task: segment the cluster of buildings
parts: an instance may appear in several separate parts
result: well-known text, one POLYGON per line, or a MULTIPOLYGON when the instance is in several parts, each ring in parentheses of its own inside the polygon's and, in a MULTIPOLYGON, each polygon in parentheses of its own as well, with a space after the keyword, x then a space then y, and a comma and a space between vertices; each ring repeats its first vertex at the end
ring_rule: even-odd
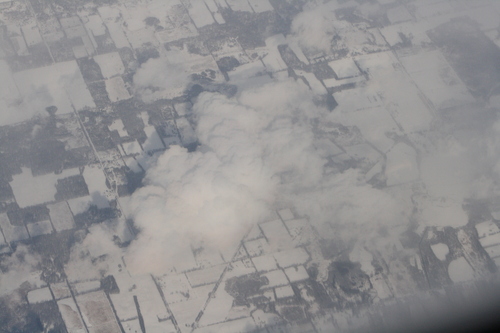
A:
MULTIPOLYGON (((436 176, 422 171, 421 157, 430 144, 426 134, 433 131, 435 119, 466 106, 494 107, 498 74, 483 64, 497 65, 500 52, 500 6, 495 0, 325 1, 322 8, 335 25, 331 51, 306 49, 288 33, 293 18, 303 9, 300 1, 272 0, 137 0, 103 1, 29 0, 0 2, 0 255, 7 257, 25 244, 41 258, 40 270, 29 276, 19 292, 23 295, 18 313, 40 320, 7 320, 7 330, 22 322, 33 332, 48 329, 61 332, 326 332, 330 330, 397 328, 401 315, 411 321, 434 316, 428 304, 474 293, 478 287, 470 280, 489 277, 500 261, 499 217, 494 208, 486 207, 487 213, 473 215, 459 200, 431 188, 436 176), (134 237, 135 229, 122 210, 120 198, 129 196, 139 186, 152 156, 175 144, 196 150, 197 140, 190 116, 193 97, 203 90, 234 94, 234 86, 255 85, 286 77, 293 77, 307 85, 334 114, 332 122, 318 125, 317 144, 329 153, 330 164, 339 171, 352 167, 361 168, 367 182, 418 203, 417 216, 422 222, 411 227, 402 240, 384 253, 320 238, 308 220, 298 217, 291 209, 279 209, 274 219, 258 224, 235 249, 223 254, 194 249, 195 265, 183 271, 160 276, 149 275, 133 276, 127 271, 126 263, 98 248, 92 249, 87 261, 107 264, 106 276, 80 280, 80 270, 68 264, 72 245, 95 223, 110 225, 117 246, 125 247, 134 237), (147 103, 137 96, 133 78, 137 70, 150 59, 166 58, 172 66, 181 66, 192 76, 191 86, 171 88, 158 100, 147 103), (417 305, 400 301, 422 290, 439 290, 417 305), (445 289, 453 283, 463 289, 445 289)), ((12 297, 0 287, 4 300, 12 297)), ((9 311, 2 302, 0 311, 9 311)))

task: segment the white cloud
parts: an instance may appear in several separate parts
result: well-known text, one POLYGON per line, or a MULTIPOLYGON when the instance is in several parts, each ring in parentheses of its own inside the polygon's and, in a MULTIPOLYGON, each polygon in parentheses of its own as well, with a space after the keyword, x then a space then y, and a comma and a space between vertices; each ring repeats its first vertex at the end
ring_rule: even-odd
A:
POLYGON ((335 33, 334 15, 322 6, 315 7, 317 8, 302 12, 296 16, 292 22, 291 29, 301 47, 313 52, 323 51, 323 52, 327 53, 331 52, 332 40, 335 33))
POLYGON ((32 287, 40 287, 43 283, 40 279, 40 273, 37 268, 41 260, 38 254, 30 253, 29 248, 23 245, 19 245, 14 253, 8 256, 4 256, 0 262, 1 271, 0 278, 0 296, 9 295, 19 288, 23 283, 28 282, 30 283, 32 287))
POLYGON ((136 93, 137 93, 144 102, 149 103, 162 98, 173 98, 182 95, 189 81, 189 75, 181 66, 169 63, 167 58, 161 57, 159 58, 152 58, 140 66, 134 75, 133 80, 136 93))
POLYGON ((120 259, 123 254, 121 249, 113 242, 112 236, 120 233, 120 224, 110 220, 99 224, 93 225, 88 229, 88 233, 83 240, 77 242, 72 246, 69 260, 65 266, 65 272, 69 281, 82 281, 100 279, 109 274, 111 274, 118 264, 121 263, 120 259), (107 260, 99 260, 99 258, 105 256, 107 260))
POLYGON ((129 248, 125 259, 128 268, 135 272, 162 272, 191 260, 189 253, 191 247, 204 246, 222 250, 239 242, 251 225, 260 222, 279 204, 291 204, 318 224, 341 224, 356 233, 368 226, 373 227, 398 221, 397 203, 389 195, 360 182, 356 170, 331 176, 324 175, 326 161, 314 146, 314 122, 324 116, 326 111, 313 105, 311 91, 291 80, 244 91, 236 98, 230 99, 218 94, 202 93, 192 108, 197 122, 196 131, 202 146, 197 152, 188 153, 185 149, 174 146, 164 153, 147 172, 145 186, 134 193, 130 206, 136 224, 141 231, 129 248))

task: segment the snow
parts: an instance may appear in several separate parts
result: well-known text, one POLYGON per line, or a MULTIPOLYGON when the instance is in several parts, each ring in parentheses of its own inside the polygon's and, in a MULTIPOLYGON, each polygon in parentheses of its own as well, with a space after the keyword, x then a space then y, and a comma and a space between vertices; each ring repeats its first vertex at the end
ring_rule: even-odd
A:
POLYGON ((39 68, 22 71, 12 74, 7 63, 0 59, 0 76, 2 79, 0 83, 0 108, 2 108, 2 117, 0 117, 0 126, 12 124, 31 119, 35 115, 49 116, 44 110, 47 107, 53 105, 58 106, 57 115, 73 113, 72 104, 77 110, 87 107, 94 107, 95 105, 82 77, 79 69, 75 61, 57 63, 53 65, 39 68))
POLYGON ((297 57, 299 60, 305 64, 309 64, 309 60, 308 59, 305 55, 302 50, 299 46, 297 42, 298 41, 290 40, 288 44, 288 46, 293 52, 297 57))
POLYGON ((236 84, 242 86, 242 89, 249 86, 256 81, 260 83, 261 80, 269 82, 271 81, 268 75, 261 75, 266 72, 266 68, 261 61, 255 61, 249 63, 240 65, 228 73, 229 78, 231 83, 236 84), (250 83, 246 81, 251 80, 250 83))
POLYGON ((303 219, 295 219, 291 220, 285 221, 285 225, 286 225, 293 240, 295 245, 302 245, 307 243, 312 240, 313 232, 311 227, 307 220, 303 219))
POLYGON ((318 153, 323 157, 328 157, 343 153, 343 151, 335 144, 329 139, 323 138, 325 139, 321 139, 315 140, 314 146, 318 149, 318 153))
POLYGON ((447 256, 449 252, 449 248, 446 244, 442 243, 438 243, 438 244, 431 245, 431 248, 434 254, 439 260, 444 261, 446 260, 446 256, 447 256))
POLYGON ((384 280, 382 274, 381 276, 380 274, 370 278, 370 281, 372 285, 374 290, 377 292, 377 297, 378 295, 379 299, 384 300, 392 297, 393 296, 388 286, 386 281, 384 280))
POLYGON ((490 235, 479 239, 481 245, 485 248, 489 246, 497 245, 500 244, 500 233, 492 235, 490 235))
POLYGON ((426 186, 429 195, 436 197, 446 197, 451 198, 457 201, 461 201, 470 194, 470 187, 469 182, 472 178, 471 173, 475 167, 471 159, 463 154, 463 150, 462 145, 451 142, 448 147, 432 153, 424 155, 420 163, 421 177, 426 186))
POLYGON ((492 221, 487 221, 476 224, 476 228, 479 238, 481 245, 485 248, 496 245, 500 244, 500 230, 496 224, 492 221))
POLYGON ((369 164, 373 163, 374 164, 378 161, 381 155, 372 146, 368 144, 364 143, 350 146, 345 146, 346 153, 354 159, 357 160, 364 160, 369 164))
POLYGON ((69 17, 64 17, 60 19, 61 26, 65 29, 77 26, 80 26, 80 18, 77 16, 71 16, 69 17))
POLYGON ((91 205, 95 205, 99 208, 109 208, 109 202, 105 197, 98 194, 94 194, 91 196, 86 196, 72 199, 67 201, 73 215, 77 215, 85 212, 89 209, 91 205))
POLYGON ((69 27, 64 29, 65 34, 68 39, 78 38, 78 37, 82 38, 82 40, 88 36, 84 27, 78 23, 79 24, 71 27, 69 27))
MULTIPOLYGON (((226 320, 227 316, 233 305, 234 299, 231 295, 228 294, 224 287, 224 281, 217 289, 210 300, 206 307, 199 323, 203 326, 219 323, 226 320)), ((213 331, 216 332, 225 332, 223 331, 213 331)), ((202 305, 206 298, 201 301, 203 301, 202 305)), ((234 332, 232 331, 226 331, 229 332, 234 332)), ((201 305, 200 308, 201 311, 201 305)))
POLYGON ((169 316, 164 303, 159 293, 156 285, 151 276, 147 275, 134 278, 137 288, 134 293, 137 295, 138 301, 144 321, 147 332, 162 332, 162 321, 168 318, 169 316))
MULTIPOLYGON (((105 23, 108 29, 110 35, 115 45, 118 49, 126 47, 130 48, 131 46, 122 28, 120 23, 113 20, 114 21, 105 19, 105 23)), ((101 6, 99 9, 102 8, 101 6)))
POLYGON ((44 221, 35 222, 31 223, 27 223, 27 227, 30 237, 34 237, 46 234, 48 234, 52 233, 53 229, 49 219, 44 221))
POLYGON ((215 333, 224 332, 239 333, 254 332, 257 328, 252 317, 246 317, 248 318, 243 318, 229 321, 222 323, 217 324, 210 326, 197 328, 192 331, 194 333, 215 333))
POLYGON ((278 45, 282 45, 287 43, 285 38, 283 34, 276 34, 266 39, 265 42, 268 54, 263 57, 262 61, 269 72, 274 72, 283 71, 287 70, 287 66, 281 57, 281 55, 278 49, 278 45))
POLYGON ((123 156, 133 155, 137 155, 142 153, 142 149, 141 146, 137 140, 136 140, 129 142, 125 142, 121 144, 122 150, 120 150, 123 156))
POLYGON ((228 5, 225 0, 214 0, 219 7, 224 8, 228 8, 228 5))
POLYGON ((303 265, 299 265, 301 266, 290 267, 285 269, 284 271, 290 282, 292 283, 308 279, 309 277, 308 273, 303 265))
POLYGON ((344 90, 334 93, 333 96, 337 102, 339 106, 339 110, 345 113, 366 109, 379 107, 382 105, 380 97, 372 91, 368 91, 368 89, 364 88, 360 88, 358 89, 352 89, 344 90))
POLYGON ((108 127, 110 131, 117 131, 120 137, 126 137, 128 136, 128 132, 125 129, 125 127, 121 119, 120 118, 113 120, 113 122, 108 127))
POLYGON ((51 292, 49 288, 45 287, 46 288, 37 289, 29 291, 27 295, 28 301, 31 304, 35 304, 49 301, 53 300, 51 292))
POLYGON ((260 227, 268 241, 271 247, 276 250, 285 248, 291 246, 291 238, 286 228, 281 220, 270 221, 272 222, 261 223, 260 227))
POLYGON ((282 270, 275 270, 262 274, 262 276, 267 278, 268 280, 268 284, 262 287, 263 288, 275 287, 279 286, 288 285, 289 283, 287 278, 285 274, 282 270))
POLYGON ((344 58, 344 59, 333 61, 328 63, 329 67, 334 71, 338 78, 339 79, 343 79, 357 76, 361 74, 356 64, 352 58, 344 58))
POLYGON ((300 70, 294 69, 295 73, 299 76, 300 76, 304 77, 309 85, 310 88, 314 93, 320 95, 328 93, 326 89, 323 85, 317 78, 314 73, 312 73, 300 70))
POLYGON ((63 320, 65 324, 67 331, 73 333, 82 333, 86 332, 85 328, 77 307, 75 303, 72 298, 68 298, 57 301, 57 304, 63 320))
POLYGON ((91 281, 87 281, 75 283, 73 286, 74 290, 76 294, 81 294, 93 291, 99 290, 101 286, 100 280, 93 280, 91 281))
POLYGON ((98 196, 104 197, 106 192, 109 190, 106 184, 106 178, 102 169, 98 165, 94 164, 95 165, 87 165, 84 169, 82 175, 87 185, 90 196, 94 198, 98 196))
POLYGON ((216 13, 218 12, 218 8, 217 5, 214 0, 204 0, 205 3, 211 13, 216 13))
MULTIPOLYGON (((196 73, 202 73, 208 70, 213 70, 215 75, 215 81, 222 82, 224 79, 220 72, 217 64, 212 56, 208 55, 189 53, 186 46, 182 45, 182 46, 171 45, 165 54, 169 64, 182 70, 185 72, 178 71, 178 76, 180 79, 177 88, 173 86, 165 92, 170 94, 170 96, 176 97, 182 95, 186 86, 186 74, 188 75, 196 73)), ((172 81, 172 85, 178 83, 172 81)))
POLYGON ((398 68, 398 61, 392 53, 388 52, 382 52, 358 57, 356 60, 361 69, 367 72, 372 79, 368 83, 365 89, 370 92, 374 92, 383 97, 383 101, 387 109, 398 124, 408 133, 424 130, 428 129, 432 116, 431 112, 424 102, 410 79, 405 72, 398 68))
MULTIPOLYGON (((8 63, 4 60, 0 58, 0 76, 3 78, 0 81, 0 100, 6 100, 10 99, 15 100, 13 99, 19 98, 19 92, 18 90, 8 63)), ((1 122, 0 125, 4 125, 1 122)))
POLYGON ((49 214, 53 225, 56 231, 68 230, 74 228, 75 226, 71 212, 66 202, 65 201, 57 203, 50 205, 46 205, 49 210, 49 214))
POLYGON ((120 56, 118 52, 113 52, 111 53, 103 54, 95 56, 94 55, 94 59, 99 66, 102 74, 105 79, 111 78, 115 76, 123 74, 125 70, 123 63, 120 56))
MULTIPOLYGON (((151 29, 144 28, 138 30, 130 31, 128 28, 126 31, 127 38, 129 42, 134 49, 138 49, 144 46, 144 44, 150 44, 158 48, 158 42, 155 36, 155 32, 151 29)), ((141 25, 144 25, 143 21, 140 21, 141 25)))
POLYGON ((144 171, 135 158, 131 157, 125 157, 123 158, 126 165, 131 170, 136 173, 139 173, 144 171))
POLYGON ((464 257, 460 257, 452 261, 451 261, 448 267, 448 273, 452 281, 455 283, 465 282, 474 279, 474 271, 470 265, 464 257))
POLYGON ((90 16, 86 16, 84 23, 87 29, 91 32, 93 36, 101 36, 105 35, 106 31, 106 29, 102 20, 99 15, 88 15, 90 16))
POLYGON ((246 241, 244 245, 250 257, 259 256, 265 253, 269 253, 270 251, 270 247, 265 238, 259 238, 254 240, 246 241))
POLYGON ((417 154, 413 148, 403 143, 398 143, 386 154, 387 158, 386 174, 387 178, 387 186, 397 185, 412 182, 419 178, 419 173, 417 161, 417 154))
MULTIPOLYGON (((121 324, 125 333, 142 333, 142 329, 141 329, 139 320, 137 319, 133 319, 135 320, 122 321, 121 324)), ((169 333, 171 332, 166 331, 169 333)))
POLYGON ((75 57, 76 58, 78 59, 86 57, 89 55, 85 46, 79 45, 72 47, 73 53, 75 57))
POLYGON ((69 288, 66 282, 58 282, 60 283, 51 284, 50 287, 53 293, 56 300, 71 297, 71 293, 69 288))
MULTIPOLYGON (((213 266, 219 265, 224 263, 224 261, 222 257, 221 258, 221 254, 218 250, 210 248, 202 248, 198 250, 197 250, 195 254, 195 258, 197 263, 199 267, 203 268, 207 268, 213 266)), ((232 254, 234 255, 234 252, 236 252, 235 248, 232 254)), ((239 247, 239 244, 236 246, 239 247)))
POLYGON ((225 0, 230 7, 233 11, 243 11, 252 13, 253 11, 248 2, 246 1, 248 0, 225 0))
POLYGON ((214 20, 211 14, 206 5, 203 1, 190 1, 190 5, 188 9, 189 14, 194 23, 197 28, 201 28, 214 23, 214 20))
POLYGON ((109 295, 117 316, 121 322, 136 319, 138 316, 137 309, 133 298, 133 294, 129 292, 121 292, 117 294, 111 294, 109 295))
POLYGON ((0 253, 3 253, 4 249, 4 247, 8 245, 6 240, 5 239, 5 238, 1 230, 1 225, 0 228, 0 253))
POLYGON ((383 163, 384 162, 380 161, 374 165, 365 175, 365 179, 367 182, 371 180, 374 176, 383 172, 383 163))
POLYGON ((33 21, 21 27, 26 43, 29 47, 43 42, 40 32, 35 21, 33 21))
POLYGON ((273 72, 284 71, 288 68, 287 67, 286 63, 282 60, 280 53, 276 49, 271 52, 267 55, 262 58, 262 61, 269 72, 273 72))
POLYGON ((144 21, 150 14, 148 10, 147 6, 141 3, 135 3, 133 4, 129 4, 120 8, 121 14, 125 22, 124 25, 127 31, 134 32, 145 29, 146 25, 144 21))
MULTIPOLYGON (((72 106, 78 110, 88 107, 93 108, 95 105, 84 81, 76 61, 54 63, 53 65, 31 69, 15 73, 14 78, 21 94, 26 98, 31 96, 34 100, 30 103, 42 103, 44 98, 46 101, 43 107, 54 105, 59 108, 57 114, 70 113, 74 112, 72 106)), ((38 104, 29 104, 36 108, 41 106, 38 104)))
POLYGON ((333 113, 331 117, 336 116, 341 123, 347 126, 356 126, 361 132, 364 138, 374 145, 378 149, 384 153, 385 153, 394 146, 394 141, 387 134, 400 132, 397 125, 385 107, 375 107, 373 108, 368 108, 354 112, 350 112, 345 108, 341 109, 345 111, 335 115, 333 113))
POLYGON ((495 258, 500 256, 500 245, 492 245, 494 246, 486 247, 485 250, 491 258, 495 258))
MULTIPOLYGON (((154 5, 166 6, 165 10, 168 15, 158 15, 158 17, 163 26, 168 28, 157 33, 157 37, 163 44, 185 38, 193 37, 198 35, 196 28, 185 10, 184 6, 177 1, 173 1, 169 3, 165 1, 156 1, 154 5)), ((152 11, 152 13, 162 13, 157 11, 152 11)))
POLYGON ((191 108, 191 103, 185 102, 181 102, 183 103, 176 103, 174 106, 175 111, 177 112, 178 116, 182 117, 187 115, 187 114, 191 108))
POLYGON ((273 254, 278 264, 281 268, 285 268, 291 266, 297 265, 304 264, 309 260, 309 254, 302 247, 298 247, 291 250, 287 251, 278 252, 273 254))
POLYGON ((176 121, 181 141, 182 141, 183 145, 187 145, 195 143, 198 140, 195 132, 190 124, 186 118, 180 118, 176 120, 176 121))
POLYGON ((22 174, 13 175, 10 184, 17 202, 20 208, 31 206, 53 201, 55 200, 55 195, 57 191, 55 186, 58 180, 79 174, 79 169, 77 168, 64 170, 59 174, 52 173, 34 177, 31 172, 30 169, 22 167, 22 174))
POLYGON ((344 79, 339 80, 334 78, 328 79, 324 79, 323 81, 324 85, 328 88, 338 88, 344 85, 353 84, 359 83, 365 80, 365 76, 359 76, 355 77, 344 79))
POLYGON ((393 8, 389 8, 387 11, 387 17, 389 21, 393 24, 412 20, 413 18, 407 9, 404 5, 402 5, 393 8))
POLYGON ((420 18, 426 18, 434 16, 441 15, 455 11, 449 1, 444 1, 433 3, 429 3, 414 1, 414 5, 416 8, 416 16, 420 18))
POLYGON ((144 150, 147 151, 152 151, 163 150, 165 147, 162 142, 160 137, 157 132, 154 126, 148 126, 144 127, 144 129, 145 134, 146 132, 147 139, 145 143, 143 145, 144 150))
POLYGON ((213 267, 192 271, 187 272, 186 275, 192 287, 195 287, 208 284, 214 283, 218 281, 222 274, 225 268, 225 265, 218 265, 213 267))
POLYGON ((492 221, 485 221, 487 222, 482 222, 475 225, 479 238, 480 238, 495 234, 500 233, 500 230, 498 226, 492 221))
POLYGON ((167 275, 156 278, 162 290, 165 298, 169 304, 171 304, 188 300, 192 289, 188 280, 185 274, 180 274, 176 275, 167 275))
MULTIPOLYGON (((270 327, 271 327, 284 321, 281 317, 274 313, 269 312, 265 312, 261 309, 257 309, 257 310, 252 311, 251 315, 259 328, 264 328, 265 326, 270 327)), ((303 333, 305 331, 299 330, 290 330, 290 332, 294 332, 298 333, 299 332, 303 333)), ((273 300, 274 302, 274 298, 273 296, 273 300)))
POLYGON ((99 291, 77 296, 76 299, 83 318, 90 333, 107 332, 120 332, 120 328, 117 322, 111 306, 106 296, 103 291, 99 291))
POLYGON ((477 9, 467 11, 467 15, 479 24, 482 30, 490 30, 497 29, 500 24, 500 16, 495 9, 488 6, 484 6, 486 7, 476 8, 477 9))
POLYGON ((290 209, 288 207, 287 209, 283 209, 278 212, 279 215, 282 220, 285 221, 294 219, 294 215, 290 209))
POLYGON ((251 259, 256 269, 260 272, 265 271, 269 271, 274 270, 278 268, 276 261, 273 256, 269 255, 265 255, 263 256, 255 257, 251 259))
POLYGON ((0 213, 0 227, 7 242, 14 242, 27 239, 29 238, 28 232, 24 226, 15 226, 11 225, 8 217, 6 213, 0 213))
MULTIPOLYGON (((22 56, 26 56, 30 55, 28 48, 25 41, 23 37, 19 35, 15 36, 11 37, 11 40, 16 50, 17 55, 22 56)), ((20 28, 19 30, 19 34, 20 34, 20 28)))
POLYGON ((122 78, 122 77, 118 76, 107 80, 105 80, 105 87, 108 94, 108 96, 111 102, 115 102, 131 98, 131 96, 128 91, 122 78))
POLYGON ((261 230, 258 224, 254 224, 251 228, 247 235, 246 234, 245 240, 252 240, 263 237, 262 231, 261 230))
POLYGON ((430 44, 431 41, 425 32, 431 28, 428 22, 420 21, 422 22, 407 22, 386 27, 380 29, 380 31, 391 47, 398 43, 403 41, 399 38, 399 33, 411 38, 412 44, 414 46, 424 46, 430 44))
POLYGON ((440 51, 421 52, 407 57, 402 57, 401 61, 409 73, 412 78, 437 109, 441 109, 475 102, 475 100, 453 69, 448 63, 440 51))
POLYGON ((285 298, 292 297, 294 296, 294 292, 291 286, 288 285, 286 286, 279 287, 275 289, 276 297, 277 299, 281 299, 285 298))
POLYGON ((269 0, 248 0, 249 3, 255 13, 259 13, 269 11, 275 10, 274 9, 270 3, 269 0))
POLYGON ((256 272, 256 270, 251 260, 247 258, 247 259, 236 261, 231 262, 229 266, 224 275, 225 279, 228 279, 234 277, 242 276, 254 273, 256 272))
POLYGON ((349 252, 349 257, 350 261, 355 262, 359 262, 361 265, 361 269, 370 276, 371 276, 375 273, 375 269, 372 264, 373 258, 372 254, 365 249, 361 244, 356 244, 356 245, 351 252, 350 254, 349 252))
MULTIPOLYGON (((176 333, 178 332, 173 323, 171 319, 163 321, 162 321, 159 326, 161 326, 159 331, 157 332, 160 333, 176 333)), ((140 332, 139 330, 138 333, 140 332)))

